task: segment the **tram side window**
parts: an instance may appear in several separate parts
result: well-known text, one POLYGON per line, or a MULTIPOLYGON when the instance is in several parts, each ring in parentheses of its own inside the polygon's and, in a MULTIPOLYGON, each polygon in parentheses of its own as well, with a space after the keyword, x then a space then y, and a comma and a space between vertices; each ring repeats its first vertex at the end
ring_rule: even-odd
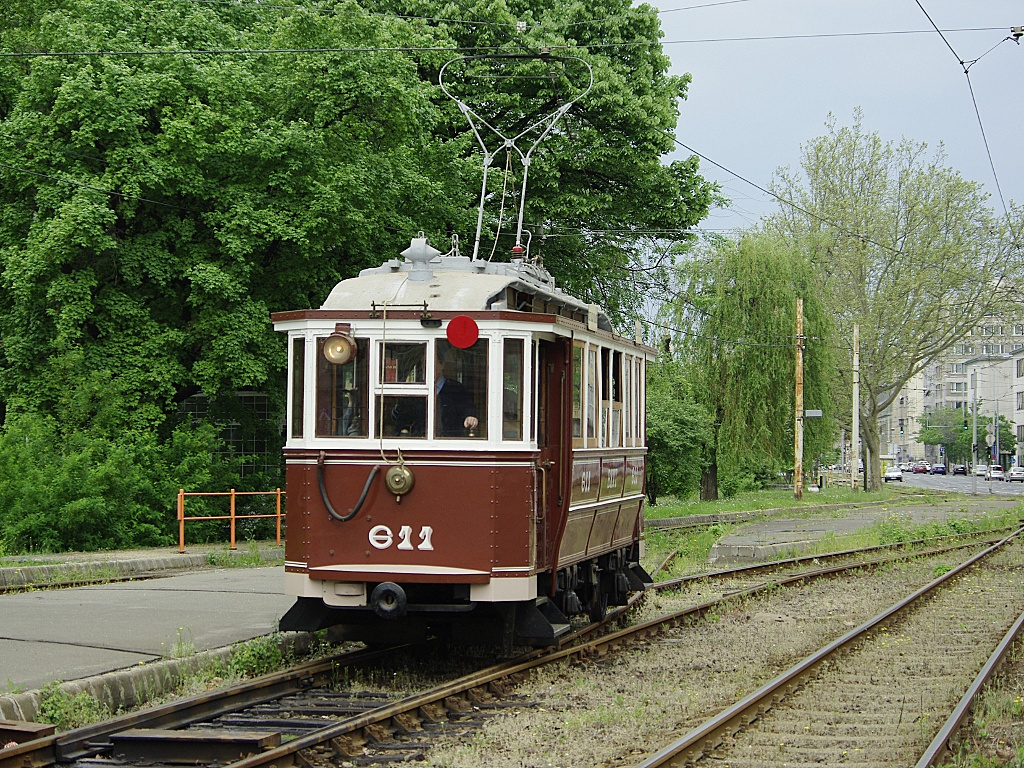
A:
POLYGON ((576 447, 582 446, 583 432, 582 424, 583 408, 583 400, 582 396, 583 386, 583 348, 581 344, 574 344, 573 350, 572 369, 572 436, 576 447))
POLYGON ((623 396, 624 416, 623 420, 624 432, 624 442, 626 446, 633 446, 633 438, 632 420, 635 409, 633 402, 633 359, 631 355, 624 355, 623 378, 623 396))
POLYGON ((508 440, 521 440, 523 436, 523 355, 524 344, 522 339, 505 339, 503 343, 503 365, 502 414, 502 438, 508 440))
POLYGON ((323 352, 326 339, 321 337, 317 340, 316 411, 316 437, 367 437, 366 417, 368 401, 369 343, 367 339, 356 339, 356 354, 346 363, 338 365, 328 361, 323 352))
POLYGON ((589 441, 595 441, 597 434, 597 400, 598 366, 597 350, 594 346, 588 349, 587 364, 586 405, 587 423, 586 436, 589 441))
POLYGON ((290 436, 295 439, 303 436, 304 403, 305 339, 301 338, 295 338, 292 343, 291 370, 292 397, 290 413, 291 419, 290 436))
POLYGON ((482 338, 469 348, 457 348, 444 339, 435 342, 435 379, 432 391, 434 399, 434 422, 435 438, 487 438, 487 403, 488 339, 482 338))
POLYGON ((608 445, 612 447, 620 447, 622 443, 622 423, 623 407, 621 379, 622 353, 617 351, 610 351, 606 359, 610 359, 610 364, 606 370, 605 382, 610 406, 609 413, 609 422, 608 445))
POLYGON ((634 445, 644 445, 645 439, 645 424, 644 417, 646 404, 644 398, 644 391, 645 373, 642 358, 636 357, 634 361, 634 391, 633 395, 634 411, 634 445))

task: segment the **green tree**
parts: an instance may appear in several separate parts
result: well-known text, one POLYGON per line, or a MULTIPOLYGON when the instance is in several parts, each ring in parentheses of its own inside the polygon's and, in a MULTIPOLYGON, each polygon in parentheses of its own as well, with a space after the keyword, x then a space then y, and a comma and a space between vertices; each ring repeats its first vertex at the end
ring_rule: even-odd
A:
POLYGON ((757 231, 735 240, 720 240, 679 267, 679 296, 668 308, 668 316, 694 380, 694 392, 711 415, 713 436, 706 446, 701 489, 701 499, 716 499, 723 480, 734 485, 738 478, 769 478, 781 469, 792 468, 794 459, 794 427, 796 300, 803 297, 805 347, 804 362, 804 407, 824 410, 824 418, 805 421, 804 456, 813 457, 828 452, 834 437, 832 408, 834 375, 831 350, 826 340, 830 334, 829 318, 818 298, 813 272, 804 255, 787 247, 785 240, 757 231))
MULTIPOLYGON (((155 427, 186 398, 201 391, 215 400, 278 379, 282 349, 267 320, 271 310, 318 305, 335 281, 387 253, 446 206, 432 200, 460 199, 445 190, 436 167, 460 162, 429 136, 435 108, 410 56, 392 51, 290 58, 282 56, 98 56, 25 59, 16 104, 0 124, 0 143, 9 162, 0 169, 3 215, 0 219, 4 354, 0 391, 11 408, 56 413, 63 389, 99 370, 123 382, 130 426, 155 427)), ((34 43, 40 49, 91 50, 341 47, 395 48, 421 41, 403 22, 380 23, 364 14, 342 18, 299 10, 283 17, 256 7, 225 9, 186 2, 159 4, 68 0, 67 9, 43 15, 34 43)))
POLYGON ((647 388, 647 496, 653 506, 660 496, 666 495, 684 498, 699 490, 705 447, 712 435, 709 413, 696 401, 680 363, 670 357, 648 365, 647 388))
MULTIPOLYGON (((690 75, 669 76, 669 60, 657 42, 661 34, 658 11, 647 3, 635 6, 628 0, 598 0, 584 4, 533 0, 476 1, 439 4, 425 0, 366 0, 368 9, 417 17, 454 50, 475 55, 486 53, 520 54, 548 52, 553 56, 583 57, 593 69, 594 89, 571 109, 536 150, 529 170, 525 221, 535 233, 533 248, 563 287, 582 298, 602 304, 616 317, 640 316, 646 290, 631 278, 646 279, 645 253, 653 241, 688 243, 695 227, 719 198, 716 186, 699 176, 696 156, 666 164, 662 158, 677 148, 674 136, 681 100, 686 98, 690 75)), ((568 79, 557 76, 555 62, 539 61, 513 73, 496 65, 488 77, 480 70, 460 79, 458 68, 448 70, 459 97, 510 135, 517 135, 535 116, 558 107, 574 92, 568 79)), ((485 242, 494 241, 501 200, 506 202, 497 253, 506 254, 512 246, 521 170, 514 162, 509 179, 499 172, 491 173, 491 196, 487 210, 485 242)), ((447 118, 437 131, 465 137, 469 128, 450 101, 438 105, 447 118)), ((421 77, 434 84, 440 65, 454 54, 445 53, 421 60, 421 77)), ((474 141, 465 145, 479 165, 479 150, 474 141)), ((498 172, 506 168, 504 151, 494 161, 498 172)), ((568 64, 577 84, 584 78, 568 64)))
MULTIPOLYGON (((817 288, 842 334, 833 340, 852 360, 852 328, 859 325, 860 423, 869 487, 876 490, 881 487, 879 415, 889 407, 907 381, 969 332, 985 315, 998 314, 1015 299, 1015 289, 1024 273, 1024 252, 1012 233, 1021 227, 1019 210, 1002 219, 991 212, 981 187, 946 166, 942 150, 928 157, 926 145, 910 141, 886 142, 864 128, 859 110, 851 127, 839 127, 830 117, 827 134, 812 140, 803 147, 802 178, 786 170, 780 171, 774 190, 785 202, 768 226, 785 237, 813 264, 820 281, 817 288)), ((849 392, 851 367, 840 368, 849 392)))
MULTIPOLYGON (((97 468, 107 460, 71 439, 105 439, 157 449, 192 427, 182 408, 192 397, 205 397, 212 420, 239 421, 240 391, 262 390, 279 409, 283 401, 285 353, 268 320, 272 311, 319 306, 338 280, 399 253, 418 229, 440 242, 455 234, 470 242, 482 170, 478 147, 457 109, 438 89, 436 73, 459 45, 519 52, 554 46, 592 62, 598 85, 534 156, 526 219, 553 236, 536 238, 536 250, 564 285, 598 301, 606 290, 619 318, 639 307, 641 292, 622 287, 624 268, 636 264, 653 227, 683 241, 714 199, 714 188, 697 175, 695 159, 663 166, 687 79, 668 77, 655 10, 615 0, 594 7, 476 2, 472 7, 329 1, 326 5, 230 4, 133 0, 14 0, 0 30, 0 51, 86 53, 0 57, 0 417, 38 416, 54 429, 53 459, 92 456, 97 468), (514 22, 528 20, 522 35, 514 22)), ((514 80, 487 81, 473 95, 491 99, 514 124, 539 105, 558 103, 561 85, 502 94, 514 80)), ((491 193, 500 193, 502 178, 495 173, 491 193)), ((160 468, 142 463, 151 478, 160 468)), ((487 231, 499 227, 492 211, 487 231)))
POLYGON ((941 446, 948 462, 955 464, 969 464, 972 459, 972 425, 962 409, 941 408, 926 415, 924 424, 918 434, 917 442, 927 445, 941 446))

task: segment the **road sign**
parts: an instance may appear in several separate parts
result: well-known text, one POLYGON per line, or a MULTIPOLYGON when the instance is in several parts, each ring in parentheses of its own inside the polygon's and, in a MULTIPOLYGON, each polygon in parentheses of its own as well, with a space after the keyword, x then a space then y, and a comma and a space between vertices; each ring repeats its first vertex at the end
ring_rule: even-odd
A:
POLYGON ((985 439, 986 445, 990 447, 993 446, 994 442, 994 435, 990 433, 986 435, 985 439))

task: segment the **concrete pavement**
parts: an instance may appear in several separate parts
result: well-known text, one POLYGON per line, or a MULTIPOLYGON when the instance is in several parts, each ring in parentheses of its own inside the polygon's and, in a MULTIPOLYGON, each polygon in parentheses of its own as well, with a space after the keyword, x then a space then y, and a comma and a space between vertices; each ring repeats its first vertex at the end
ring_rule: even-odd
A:
MULTIPOLYGON (((113 708, 134 705, 142 685, 151 692, 164 688, 176 678, 210 658, 228 658, 231 645, 275 632, 280 617, 294 601, 283 594, 283 566, 213 568, 203 565, 190 572, 179 572, 185 561, 178 553, 149 552, 95 555, 123 573, 165 571, 167 577, 63 589, 26 591, 0 595, 0 685, 9 692, 0 696, 0 718, 33 720, 39 701, 38 689, 53 681, 70 682, 69 691, 89 690, 113 708)), ((0 566, 0 583, 22 583, 28 569, 57 567, 61 564, 12 565, 9 558, 6 569, 0 566)), ((283 562, 283 553, 269 552, 270 557, 283 562)), ((35 571, 33 575, 48 577, 47 571, 35 571)))

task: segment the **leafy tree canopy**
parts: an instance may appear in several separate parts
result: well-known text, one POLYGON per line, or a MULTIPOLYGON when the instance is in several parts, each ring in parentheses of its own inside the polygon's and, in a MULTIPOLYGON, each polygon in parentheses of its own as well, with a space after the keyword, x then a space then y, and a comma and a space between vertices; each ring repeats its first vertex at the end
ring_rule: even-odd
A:
MULTIPOLYGON (((1024 248, 1014 232, 1022 231, 1019 210, 1000 218, 991 211, 981 187, 947 166, 942 150, 929 154, 926 145, 910 141, 888 142, 864 128, 858 111, 851 126, 840 126, 830 118, 826 133, 803 146, 802 177, 787 170, 780 171, 774 190, 787 202, 768 225, 806 255, 819 277, 819 291, 843 336, 835 338, 837 345, 847 347, 847 360, 852 358, 852 327, 859 326, 861 436, 868 456, 867 469, 871 488, 880 488, 878 415, 886 409, 911 377, 968 333, 985 315, 997 314, 1016 300, 1016 291, 1024 275, 1024 248)), ((849 383, 850 369, 842 367, 843 376, 849 383)))
POLYGON ((804 254, 789 247, 784 239, 756 231, 737 240, 719 240, 679 267, 679 298, 669 307, 670 323, 677 330, 676 342, 690 366, 699 400, 711 413, 715 437, 709 445, 702 497, 717 498, 718 473, 768 475, 794 464, 796 314, 798 297, 803 299, 805 347, 804 364, 804 407, 824 410, 824 418, 805 421, 804 455, 809 460, 829 450, 834 434, 832 355, 827 341, 832 327, 815 285, 814 274, 804 254))
MULTIPOLYGON (((471 241, 483 169, 478 145, 455 104, 441 93, 436 75, 446 60, 463 53, 548 51, 584 58, 594 68, 595 86, 533 155, 525 221, 548 234, 533 245, 562 284, 624 317, 642 298, 624 284, 625 268, 639 264, 643 240, 654 232, 683 241, 715 198, 715 188, 698 176, 695 159, 663 165, 688 79, 668 77, 654 9, 614 0, 587 6, 536 1, 456 4, 331 0, 319 4, 199 3, 188 0, 10 0, 0 32, 0 53, 33 54, 0 57, 0 415, 50 415, 59 434, 56 451, 74 452, 65 438, 84 427, 96 438, 171 440, 184 400, 202 392, 224 419, 242 389, 260 389, 281 405, 285 348, 268 323, 271 311, 319 306, 337 280, 398 254, 419 229, 439 243, 454 234, 471 241)), ((556 106, 567 95, 563 81, 544 77, 530 85, 524 80, 472 81, 466 96, 515 124, 540 105, 556 106)), ((509 230, 514 193, 498 219, 503 189, 519 189, 521 176, 490 175, 485 238, 509 230)))

